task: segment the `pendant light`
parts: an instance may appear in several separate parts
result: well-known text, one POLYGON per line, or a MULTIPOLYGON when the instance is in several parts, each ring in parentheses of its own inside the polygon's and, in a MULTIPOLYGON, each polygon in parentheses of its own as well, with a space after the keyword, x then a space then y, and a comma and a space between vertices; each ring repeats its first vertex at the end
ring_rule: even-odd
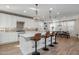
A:
POLYGON ((51 16, 52 10, 49 10, 49 18, 51 21, 51 16))
POLYGON ((38 20, 39 19, 38 14, 38 4, 35 4, 35 15, 34 20, 38 20))
MULTIPOLYGON (((51 38, 49 46, 52 47, 54 47, 52 40, 52 38, 53 34, 52 33, 54 32, 49 33, 51 34, 50 36, 51 38)), ((52 9, 51 7, 49 10, 49 18, 51 22, 52 20, 52 15, 51 17, 52 9)), ((53 29, 52 28, 52 30, 53 30, 53 29)))

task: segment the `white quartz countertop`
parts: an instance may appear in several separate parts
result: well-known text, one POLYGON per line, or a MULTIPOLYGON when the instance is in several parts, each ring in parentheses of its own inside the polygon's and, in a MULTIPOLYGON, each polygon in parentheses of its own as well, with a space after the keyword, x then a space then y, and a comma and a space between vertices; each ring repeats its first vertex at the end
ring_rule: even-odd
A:
POLYGON ((20 36, 25 37, 32 37, 36 34, 34 33, 41 33, 42 36, 43 34, 44 36, 45 32, 27 32, 23 34, 19 34, 20 36))

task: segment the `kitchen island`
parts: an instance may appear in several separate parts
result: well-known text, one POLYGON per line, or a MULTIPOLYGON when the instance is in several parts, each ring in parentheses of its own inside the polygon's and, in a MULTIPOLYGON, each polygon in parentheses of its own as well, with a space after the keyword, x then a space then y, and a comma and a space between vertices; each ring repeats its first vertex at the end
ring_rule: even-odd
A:
MULTIPOLYGON (((32 37, 36 34, 34 33, 38 33, 36 32, 25 32, 27 33, 19 34, 19 39, 20 49, 23 55, 24 54, 25 55, 33 52, 35 48, 35 44, 33 40, 30 38, 32 37)), ((39 49, 44 47, 45 43, 45 39, 43 38, 40 39, 42 40, 39 40, 37 44, 39 45, 37 46, 38 48, 39 49)), ((47 40, 47 45, 49 45, 51 40, 50 36, 47 40)), ((40 33, 42 34, 40 35, 44 35, 46 33, 44 32, 38 32, 40 33)), ((52 37, 52 42, 54 42, 54 38, 56 37, 52 37)))

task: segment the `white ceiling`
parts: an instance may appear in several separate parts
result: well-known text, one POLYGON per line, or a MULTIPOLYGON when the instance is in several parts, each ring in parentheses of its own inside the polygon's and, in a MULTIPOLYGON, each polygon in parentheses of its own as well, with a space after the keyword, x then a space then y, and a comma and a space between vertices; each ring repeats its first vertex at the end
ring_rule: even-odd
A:
MULTIPOLYGON (((79 15, 79 4, 39 4, 38 10, 39 8, 38 12, 39 10, 39 17, 42 18, 43 18, 44 15, 47 20, 49 16, 49 9, 52 8, 53 8, 52 13, 52 18, 56 18, 55 17, 58 19, 65 17, 67 17, 79 15), (60 14, 57 14, 58 13, 60 14)), ((5 4, 0 4, 0 10, 2 10, 16 13, 28 16, 33 16, 31 17, 35 16, 35 11, 30 9, 31 8, 35 8, 35 5, 33 4, 7 4, 9 5, 5 4), (25 13, 23 12, 26 11, 25 13)))

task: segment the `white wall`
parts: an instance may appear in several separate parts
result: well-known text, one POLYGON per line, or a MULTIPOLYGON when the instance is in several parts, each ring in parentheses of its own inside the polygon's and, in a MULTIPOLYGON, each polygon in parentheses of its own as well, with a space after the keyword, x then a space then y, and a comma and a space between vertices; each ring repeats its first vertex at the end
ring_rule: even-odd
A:
POLYGON ((75 23, 75 29, 76 33, 79 33, 79 19, 78 17, 75 23))
POLYGON ((61 22, 60 24, 60 22, 54 23, 53 24, 55 25, 52 25, 56 28, 54 30, 58 31, 59 30, 59 26, 57 25, 61 25, 61 30, 64 31, 69 31, 70 35, 72 36, 76 36, 76 34, 79 34, 79 18, 75 18, 77 19, 74 21, 61 22))

